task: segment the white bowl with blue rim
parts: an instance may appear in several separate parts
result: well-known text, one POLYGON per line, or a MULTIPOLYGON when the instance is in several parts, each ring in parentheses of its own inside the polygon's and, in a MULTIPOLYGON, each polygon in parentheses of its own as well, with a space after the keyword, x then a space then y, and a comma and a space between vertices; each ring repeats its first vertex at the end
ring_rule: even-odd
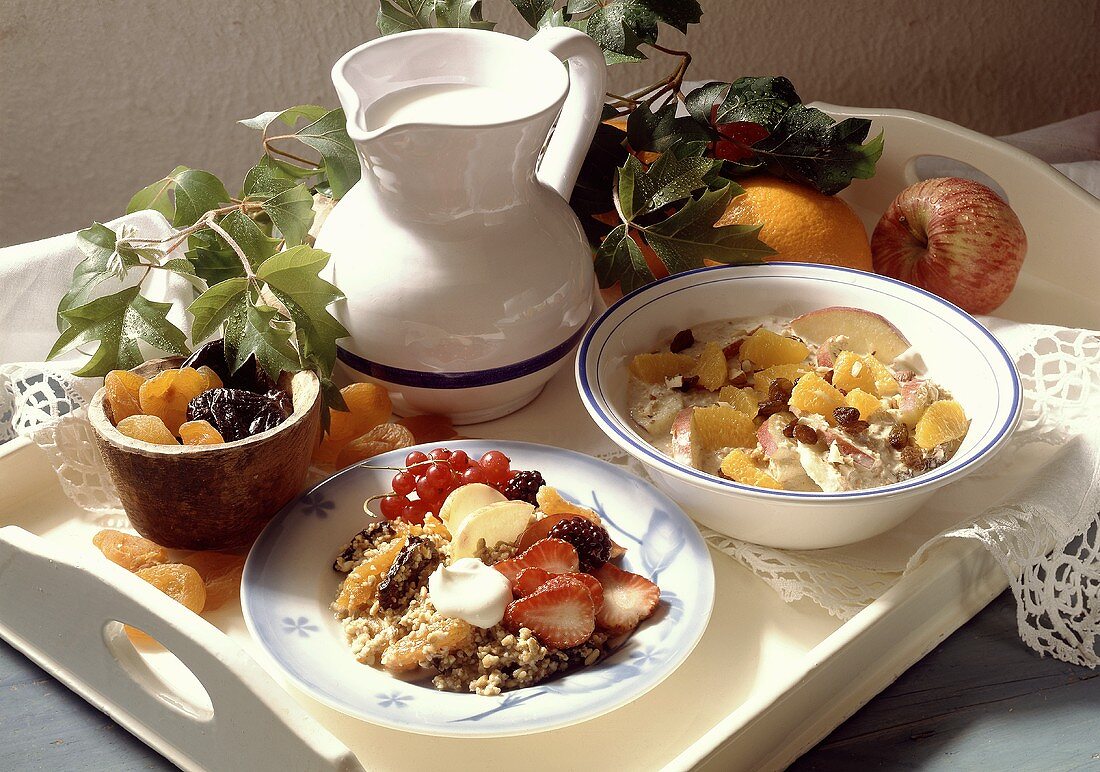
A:
MULTIPOLYGON (((308 491, 281 511, 258 538, 246 560, 241 591, 243 615, 251 635, 274 665, 305 693, 338 711, 385 727, 437 736, 482 737, 528 734, 582 722, 618 708, 656 687, 687 658, 705 631, 713 606, 714 578, 709 553, 697 529, 672 500, 626 470, 575 452, 527 443, 495 441, 451 441, 446 446, 479 455, 490 449, 501 449, 518 469, 537 469, 569 499, 599 511, 613 539, 628 550, 619 565, 649 578, 661 587, 661 606, 626 639, 613 642, 612 653, 596 664, 539 684, 491 696, 436 691, 429 678, 410 682, 356 661, 330 608, 344 574, 333 572, 331 562, 353 535, 372 519, 362 511, 365 498, 388 491, 394 472, 365 466, 349 467, 308 491)), ((411 448, 371 458, 371 466, 397 466, 411 448)))
POLYGON ((938 489, 964 477, 990 460, 1009 439, 1020 418, 1022 388, 1013 361, 997 340, 973 317, 947 301, 908 284, 874 274, 838 267, 797 263, 772 263, 764 265, 714 267, 673 275, 633 292, 609 308, 587 332, 578 354, 576 376, 582 399, 593 419, 612 441, 645 465, 655 483, 702 524, 739 539, 777 548, 806 549, 840 546, 872 537, 899 525, 938 489), (894 324, 920 352, 933 379, 947 388, 963 406, 972 424, 958 452, 944 465, 914 478, 878 488, 847 492, 793 492, 756 488, 711 475, 679 463, 654 448, 630 418, 628 394, 628 362, 633 355, 648 351, 680 330, 707 321, 774 315, 787 318, 828 306, 850 306, 878 313, 894 324))

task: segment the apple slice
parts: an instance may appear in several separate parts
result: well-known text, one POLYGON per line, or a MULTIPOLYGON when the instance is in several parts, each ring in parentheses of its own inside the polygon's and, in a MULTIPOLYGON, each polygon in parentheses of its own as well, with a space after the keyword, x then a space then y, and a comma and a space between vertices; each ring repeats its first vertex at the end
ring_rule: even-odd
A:
POLYGON ((701 458, 701 451, 694 432, 693 408, 685 408, 679 412, 673 422, 671 431, 672 437, 671 455, 674 461, 698 469, 701 458))
POLYGON ((833 367, 835 360, 839 353, 847 347, 847 339, 843 336, 837 335, 833 335, 820 344, 814 360, 818 366, 827 367, 833 367))
POLYGON ((910 343, 896 327, 879 314, 857 308, 836 306, 824 308, 798 316, 790 322, 789 327, 794 334, 809 342, 822 345, 832 337, 844 335, 848 340, 845 347, 853 352, 863 354, 874 354, 881 362, 888 364, 910 347, 910 343))
POLYGON ((868 469, 874 468, 876 463, 876 459, 853 444, 845 439, 839 432, 832 430, 826 430, 824 434, 826 442, 834 444, 841 453, 851 458, 856 465, 868 469))
POLYGON ((468 515, 489 504, 507 501, 507 497, 491 486, 481 483, 473 483, 460 486, 450 493, 444 501, 440 508, 439 517, 446 526, 449 532, 453 534, 459 530, 463 521, 468 515))
POLYGON ((501 543, 514 543, 528 527, 534 519, 534 506, 524 501, 505 500, 489 504, 470 513, 465 517, 452 537, 450 553, 452 562, 464 557, 477 557, 479 544, 483 543, 491 548, 501 543))
POLYGON ((931 382, 921 379, 915 379, 901 384, 899 404, 899 415, 902 420, 910 429, 914 428, 925 411, 939 396, 939 390, 931 382))

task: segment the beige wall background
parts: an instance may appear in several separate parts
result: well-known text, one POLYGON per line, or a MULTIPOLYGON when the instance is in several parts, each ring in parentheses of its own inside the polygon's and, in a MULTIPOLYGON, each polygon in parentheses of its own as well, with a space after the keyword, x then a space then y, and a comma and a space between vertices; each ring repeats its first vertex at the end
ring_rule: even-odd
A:
MULTIPOLYGON (((0 0, 0 247, 73 230, 120 214, 133 192, 181 164, 216 172, 232 191, 259 154, 257 135, 234 121, 265 111, 308 102, 337 106, 327 72, 344 51, 376 35, 376 0, 341 1, 143 0, 64 2, 57 0, 0 0)), ((960 0, 812 2, 804 0, 702 0, 705 16, 685 42, 696 58, 689 78, 731 80, 741 75, 785 74, 792 79, 803 99, 871 107, 905 107, 943 117, 993 135, 1027 129, 1100 108, 1100 4, 1093 0, 960 0)), ((611 86, 621 90, 651 82, 672 67, 669 59, 612 67, 611 86)), ((506 0, 486 0, 486 18, 501 20, 499 31, 530 35, 506 0)), ((661 32, 665 45, 685 43, 677 31, 661 32)))

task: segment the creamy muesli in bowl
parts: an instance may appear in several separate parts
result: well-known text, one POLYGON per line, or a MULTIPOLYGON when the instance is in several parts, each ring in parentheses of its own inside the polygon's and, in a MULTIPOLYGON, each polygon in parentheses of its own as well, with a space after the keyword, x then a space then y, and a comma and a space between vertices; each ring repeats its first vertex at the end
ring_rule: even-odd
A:
POLYGON ((773 316, 714 321, 686 328, 629 362, 630 416, 648 442, 680 464, 744 484, 776 490, 815 492, 855 491, 889 485, 918 476, 946 463, 959 448, 970 426, 963 406, 926 371, 923 358, 896 327, 880 315, 856 308, 827 307, 791 318, 773 316))

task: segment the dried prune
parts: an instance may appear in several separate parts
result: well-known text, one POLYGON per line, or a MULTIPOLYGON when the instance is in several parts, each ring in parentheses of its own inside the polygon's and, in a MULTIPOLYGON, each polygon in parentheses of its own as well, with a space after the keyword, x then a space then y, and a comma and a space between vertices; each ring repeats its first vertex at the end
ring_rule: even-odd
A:
POLYGON ((254 356, 250 356, 235 373, 230 373, 223 339, 216 339, 205 344, 198 349, 183 363, 182 367, 193 367, 197 369, 202 366, 210 367, 226 387, 259 393, 263 393, 277 388, 277 383, 258 364, 254 356))
POLYGON ((362 560, 365 553, 376 549, 382 544, 391 540, 397 536, 397 532, 388 520, 373 522, 354 536, 333 563, 333 570, 347 574, 362 560))
POLYGON ((284 401, 270 396, 232 388, 219 388, 206 391, 193 398, 187 406, 187 417, 189 421, 204 420, 211 424, 227 442, 238 440, 275 427, 287 418, 289 414, 284 408, 284 401))
POLYGON ((409 539, 390 567, 378 586, 378 597, 380 608, 392 610, 404 609, 412 599, 427 582, 428 578, 440 561, 440 557, 430 540, 415 536, 409 539))

